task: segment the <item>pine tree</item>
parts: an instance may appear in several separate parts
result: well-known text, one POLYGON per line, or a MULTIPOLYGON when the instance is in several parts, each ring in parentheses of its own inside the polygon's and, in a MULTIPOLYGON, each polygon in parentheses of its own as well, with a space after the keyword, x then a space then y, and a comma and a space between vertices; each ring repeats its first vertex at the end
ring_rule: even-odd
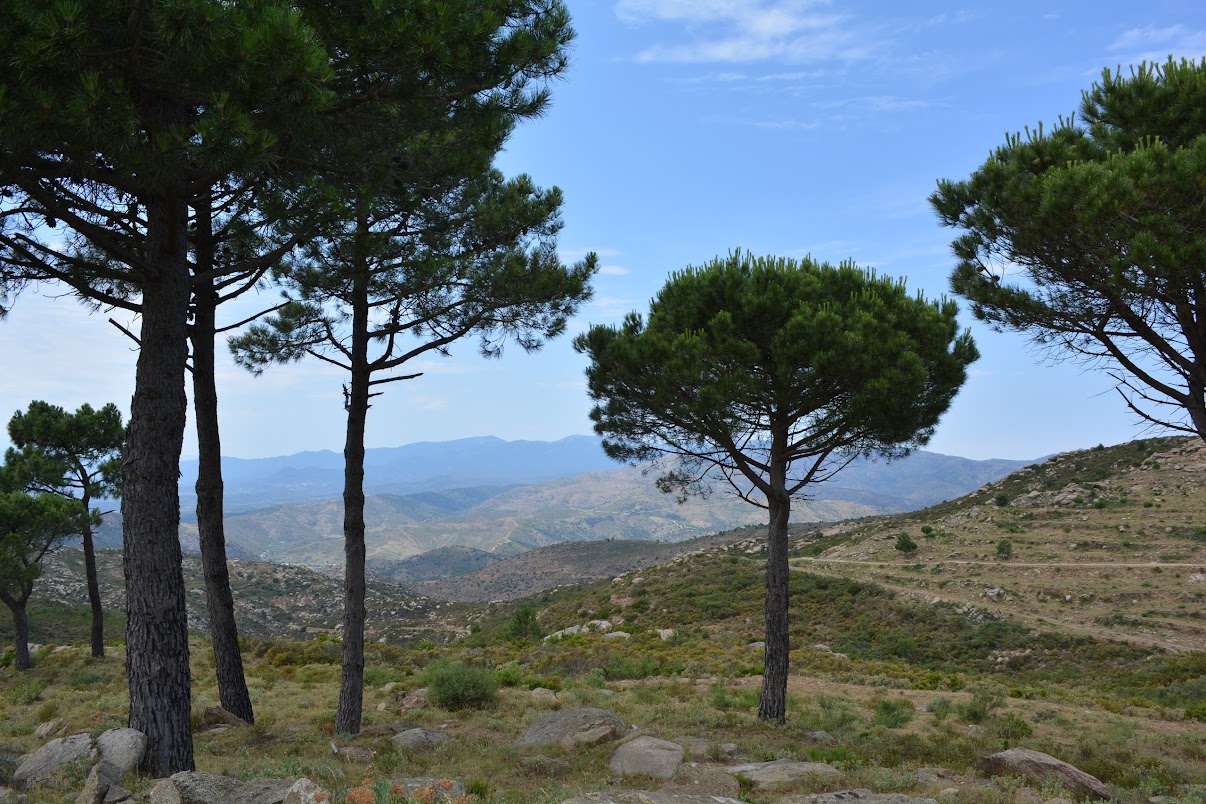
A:
POLYGON ((596 326, 576 338, 575 348, 589 357, 588 390, 595 403, 591 416, 608 456, 630 462, 656 461, 666 472, 656 481, 661 490, 685 495, 709 491, 712 481, 726 482, 737 495, 769 512, 764 672, 759 718, 784 723, 788 669, 789 523, 792 498, 833 476, 856 456, 875 454, 897 457, 925 443, 965 379, 967 366, 979 356, 969 334, 958 334, 954 302, 932 302, 907 294, 903 282, 875 276, 847 262, 836 268, 815 261, 763 258, 735 252, 728 257, 675 273, 654 299, 647 320, 632 312, 619 327, 596 326))

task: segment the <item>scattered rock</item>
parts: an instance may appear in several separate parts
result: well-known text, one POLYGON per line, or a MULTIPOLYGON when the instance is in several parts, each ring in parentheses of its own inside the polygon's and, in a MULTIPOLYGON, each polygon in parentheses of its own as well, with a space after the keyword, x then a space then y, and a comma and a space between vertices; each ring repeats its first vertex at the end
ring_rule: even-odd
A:
POLYGON ((678 736, 673 741, 683 747, 687 756, 691 759, 711 759, 714 757, 713 750, 716 745, 714 741, 706 738, 691 736, 678 736))
POLYGON ((396 748, 406 748, 419 749, 434 748, 450 739, 448 735, 442 732, 419 728, 412 728, 395 735, 390 741, 396 748))
POLYGON ((128 728, 116 728, 104 732, 96 739, 95 748, 100 763, 108 763, 119 771, 119 779, 139 767, 145 755, 147 743, 147 736, 139 730, 128 728))
POLYGON ((707 765, 691 762, 682 765, 668 784, 661 788, 661 792, 670 792, 694 795, 723 796, 737 797, 740 792, 740 785, 736 778, 713 765, 707 765))
POLYGON ((429 801, 433 804, 438 804, 452 800, 465 795, 464 785, 458 781, 448 779, 429 777, 422 778, 399 778, 390 780, 391 788, 399 788, 404 795, 414 796, 418 801, 429 801))
POLYGON ((1113 797, 1108 787, 1099 780, 1069 764, 1044 753, 1028 749, 1014 748, 985 757, 977 765, 978 769, 989 775, 1017 775, 1038 786, 1046 782, 1058 782, 1075 795, 1087 799, 1109 800, 1113 797))
POLYGON ((1014 804, 1043 804, 1044 800, 1040 793, 1029 787, 1022 787, 1015 791, 1013 798, 1014 804))
POLYGON ((519 744, 530 746, 542 746, 566 744, 571 747, 575 745, 593 745, 615 739, 626 731, 626 724, 622 717, 602 709, 580 706, 553 712, 538 719, 530 725, 521 739, 519 744))
POLYGON ((668 791, 662 792, 634 791, 616 791, 588 793, 564 800, 561 804, 742 804, 736 799, 722 796, 706 795, 695 795, 668 791))
POLYGON ((814 742, 825 744, 834 744, 837 742, 836 738, 827 732, 822 730, 805 733, 805 737, 814 742))
POLYGON ((203 726, 210 727, 221 725, 233 727, 246 726, 251 725, 227 710, 219 706, 206 707, 202 719, 203 726))
POLYGON ((66 724, 58 720, 50 720, 39 725, 35 730, 34 735, 39 740, 45 740, 53 736, 60 736, 66 729, 66 724))
POLYGON ((355 763, 371 763, 375 756, 375 752, 367 747, 354 745, 340 747, 338 751, 338 756, 346 762, 355 763))
POLYGON ((615 640, 626 641, 631 638, 631 633, 620 631, 613 631, 604 634, 603 638, 607 640, 615 640))
POLYGON ((27 796, 15 792, 5 787, 0 787, 0 804, 27 804, 28 800, 27 796))
POLYGON ((258 780, 245 783, 222 775, 184 771, 162 780, 153 787, 148 798, 148 804, 282 804, 294 783, 288 780, 258 780))
POLYGON ((667 628, 665 629, 651 629, 651 633, 656 634, 661 641, 666 641, 672 638, 676 635, 676 629, 667 628))
POLYGON ((669 780, 673 778, 682 763, 684 748, 676 743, 649 736, 641 736, 620 746, 612 756, 609 765, 612 772, 622 776, 645 775, 669 780))
POLYGON ((569 768, 569 763, 563 760, 548 757, 542 754, 520 758, 520 764, 527 770, 533 773, 550 776, 559 776, 569 768))
POLYGON ((813 775, 832 777, 839 776, 839 771, 825 763, 796 761, 784 759, 770 762, 749 763, 725 767, 724 771, 735 775, 739 774, 749 779, 758 789, 793 783, 813 775))
POLYGON ((913 778, 919 782, 925 784, 938 784, 951 781, 961 782, 962 781, 956 772, 943 768, 936 768, 924 767, 916 770, 913 774, 913 778))
POLYGON ((426 707, 427 703, 427 692, 426 688, 420 688, 409 694, 403 699, 402 706, 404 710, 412 710, 426 707))
POLYGON ((107 795, 111 787, 119 785, 124 774, 115 765, 103 760, 92 767, 84 787, 75 800, 76 804, 104 804, 107 795))
POLYGON ((296 781, 286 794, 282 804, 327 804, 330 800, 330 794, 314 782, 307 778, 303 778, 296 781))
POLYGON ((89 734, 82 733, 66 737, 53 739, 31 754, 25 756, 13 775, 12 780, 16 787, 29 787, 34 784, 50 784, 54 776, 63 766, 80 761, 87 761, 92 748, 92 740, 89 734))
POLYGON ((825 793, 789 796, 779 799, 779 804, 844 804, 848 802, 856 801, 862 804, 937 804, 937 800, 930 798, 916 798, 901 794, 883 794, 860 788, 858 789, 825 793))

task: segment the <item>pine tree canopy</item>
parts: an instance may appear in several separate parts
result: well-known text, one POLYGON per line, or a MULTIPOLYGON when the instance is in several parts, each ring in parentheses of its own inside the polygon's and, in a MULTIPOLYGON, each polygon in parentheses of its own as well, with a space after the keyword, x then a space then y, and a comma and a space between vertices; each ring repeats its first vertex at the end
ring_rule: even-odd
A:
POLYGON ((952 243, 958 263, 950 279, 955 292, 971 301, 974 315, 998 329, 1024 332, 1054 355, 1074 356, 1109 372, 1130 409, 1147 422, 1206 436, 1206 211, 1206 60, 1142 64, 1128 75, 1109 71, 1083 95, 1080 112, 1047 129, 1042 126, 1009 137, 968 180, 941 181, 930 201, 943 223, 964 232, 952 243))

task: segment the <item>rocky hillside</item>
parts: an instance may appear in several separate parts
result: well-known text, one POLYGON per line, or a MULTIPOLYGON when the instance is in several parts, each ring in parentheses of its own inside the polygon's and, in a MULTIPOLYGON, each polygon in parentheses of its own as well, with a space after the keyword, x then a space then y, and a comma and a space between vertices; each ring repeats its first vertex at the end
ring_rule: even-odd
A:
POLYGON ((920 601, 981 607, 997 616, 1072 633, 1132 640, 1178 650, 1206 650, 1206 446, 1200 439, 1153 439, 1062 454, 1014 473, 956 501, 909 514, 824 527, 817 535, 797 538, 795 565, 800 570, 871 581, 920 601), (917 548, 903 551, 897 547, 902 534, 917 548))

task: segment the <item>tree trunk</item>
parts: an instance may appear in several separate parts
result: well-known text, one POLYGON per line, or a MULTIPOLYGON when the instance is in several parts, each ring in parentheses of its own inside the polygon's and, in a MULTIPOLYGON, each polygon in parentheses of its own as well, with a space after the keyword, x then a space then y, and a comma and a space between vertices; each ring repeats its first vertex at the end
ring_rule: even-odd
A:
MULTIPOLYGON (((224 529, 224 491, 215 371, 216 293, 211 280, 194 286, 194 320, 190 332, 193 356, 193 397, 199 450, 196 511, 212 648, 221 706, 248 723, 254 722, 254 715, 245 678, 226 556, 224 529)), ((203 269, 212 265, 212 245, 208 236, 211 225, 209 204, 203 202, 197 206, 198 263, 203 269)))
POLYGON ((786 697, 790 647, 788 623, 789 595, 788 528, 791 501, 787 499, 770 502, 770 514, 768 530, 768 550, 765 612, 766 624, 763 683, 758 715, 760 719, 784 724, 786 711, 786 697))
POLYGON ((360 732, 363 700, 365 601, 365 564, 364 483, 365 427, 369 404, 368 319, 367 277, 362 270, 356 278, 353 299, 351 372, 346 393, 347 424, 345 448, 344 526, 345 548, 345 608, 343 628, 342 680, 335 726, 336 733, 353 735, 360 732))
POLYGON ((95 658, 104 658, 104 624, 90 516, 91 508, 90 482, 89 473, 77 457, 75 467, 81 490, 80 502, 83 512, 82 548, 84 553, 87 589, 91 612, 91 655, 95 658))
POLYGON ((763 681, 758 714, 760 719, 781 724, 785 722, 790 643, 788 617, 789 597, 788 529, 791 499, 786 490, 787 465, 782 456, 786 446, 786 434, 772 427, 772 439, 769 478, 771 489, 767 497, 769 513, 765 613, 766 626, 763 681))
POLYGON ((144 270, 141 342, 122 467, 123 562, 127 594, 127 666, 130 707, 129 726, 148 735, 144 769, 159 777, 195 768, 190 718, 189 646, 179 538, 179 464, 186 418, 185 369, 187 357, 187 321, 190 287, 186 255, 186 204, 172 195, 147 197, 147 263, 144 270))
POLYGON ((0 598, 9 607, 13 617, 15 634, 14 641, 15 656, 14 661, 14 668, 20 672, 31 668, 28 641, 28 626, 25 601, 14 597, 7 593, 0 592, 0 598))
MULTIPOLYGON (((104 625, 102 605, 99 588, 98 576, 91 525, 85 517, 84 529, 82 534, 88 596, 91 610, 91 655, 95 658, 103 658, 105 654, 104 649, 104 625)), ((89 504, 86 495, 83 504, 87 513, 89 504)))

